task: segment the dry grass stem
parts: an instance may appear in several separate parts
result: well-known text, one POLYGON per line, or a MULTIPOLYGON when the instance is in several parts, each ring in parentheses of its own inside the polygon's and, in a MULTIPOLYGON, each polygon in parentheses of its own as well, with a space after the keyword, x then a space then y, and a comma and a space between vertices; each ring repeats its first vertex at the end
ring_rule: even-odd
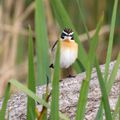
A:
POLYGON ((20 1, 16 1, 16 6, 15 4, 16 7, 15 8, 14 21, 15 21, 13 25, 14 27, 13 26, 13 31, 12 35, 13 35, 12 39, 11 54, 10 61, 10 65, 13 66, 15 64, 16 58, 17 46, 19 35, 18 33, 14 34, 15 31, 19 31, 22 25, 21 20, 20 22, 18 18, 16 21, 16 17, 17 19, 19 15, 20 16, 22 11, 23 11, 24 6, 23 8, 24 4, 24 0, 18 0, 20 1))
MULTIPOLYGON (((3 31, 11 33, 13 32, 12 30, 14 26, 6 24, 0 24, 0 30, 3 31)), ((106 34, 110 32, 110 28, 109 25, 104 25, 101 29, 99 35, 100 36, 106 35, 106 34)), ((18 32, 17 29, 15 32, 14 30, 14 34, 18 33, 19 35, 28 36, 29 35, 28 30, 26 30, 22 28, 21 29, 20 28, 18 32)), ((84 34, 79 35, 81 43, 82 42, 89 40, 88 39, 86 33, 82 33, 84 34)), ((92 38, 94 34, 96 29, 89 31, 90 37, 91 38, 92 38)), ((33 30, 32 32, 32 36, 35 37, 35 34, 33 30)))
MULTIPOLYGON (((99 33, 99 36, 101 36, 105 35, 110 32, 110 26, 108 25, 104 25, 101 29, 99 33)), ((83 34, 81 34, 80 37, 80 41, 83 42, 87 40, 88 40, 87 34, 85 33, 83 34)), ((95 29, 89 32, 90 39, 91 38, 92 38, 95 33, 96 29, 95 29)))
POLYGON ((18 20, 22 22, 26 20, 29 15, 35 10, 35 2, 32 2, 26 9, 22 14, 20 18, 18 15, 18 18, 16 20, 17 22, 18 20))
MULTIPOLYGON (((11 34, 12 32, 13 34, 13 30, 12 30, 14 26, 13 25, 5 24, 0 24, 0 31, 7 32, 11 34), (4 26, 4 27, 3 28, 3 26, 4 26)), ((19 35, 28 36, 29 36, 28 30, 23 29, 21 25, 21 29, 20 27, 19 31, 14 31, 14 34, 18 33, 19 35)), ((32 36, 35 37, 35 34, 33 30, 32 32, 32 36)))
MULTIPOLYGON (((10 12, 12 8, 13 4, 13 1, 15 0, 6 0, 3 6, 4 15, 3 13, 2 16, 3 14, 2 19, 3 17, 2 22, 1 24, 11 24, 10 16, 10 12)), ((9 47, 10 33, 4 33, 3 44, 3 51, 4 49, 3 58, 3 70, 6 66, 7 61, 8 63, 8 59, 9 47)))

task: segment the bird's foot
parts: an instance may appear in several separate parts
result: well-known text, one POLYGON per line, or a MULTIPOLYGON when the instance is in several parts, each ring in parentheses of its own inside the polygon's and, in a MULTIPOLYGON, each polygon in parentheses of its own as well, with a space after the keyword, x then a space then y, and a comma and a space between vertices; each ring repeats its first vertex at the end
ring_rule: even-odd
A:
POLYGON ((75 75, 72 75, 70 74, 66 77, 71 78, 75 78, 75 75))
POLYGON ((54 65, 52 63, 49 67, 49 68, 53 68, 54 70, 54 65))

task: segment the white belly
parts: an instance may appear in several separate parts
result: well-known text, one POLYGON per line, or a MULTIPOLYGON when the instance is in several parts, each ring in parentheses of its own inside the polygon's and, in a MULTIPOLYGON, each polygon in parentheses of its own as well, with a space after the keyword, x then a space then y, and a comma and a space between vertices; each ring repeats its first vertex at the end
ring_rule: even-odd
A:
POLYGON ((77 57, 77 51, 69 48, 62 50, 61 48, 60 59, 60 64, 61 68, 67 68, 71 66, 75 61, 77 57))

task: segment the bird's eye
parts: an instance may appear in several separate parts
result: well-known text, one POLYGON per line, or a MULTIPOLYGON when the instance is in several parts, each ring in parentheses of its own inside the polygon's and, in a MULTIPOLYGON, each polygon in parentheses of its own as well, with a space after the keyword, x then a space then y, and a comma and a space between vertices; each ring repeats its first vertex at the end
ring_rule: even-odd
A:
POLYGON ((65 33, 64 33, 63 34, 62 32, 61 37, 63 40, 66 35, 65 33))
POLYGON ((74 40, 74 37, 72 37, 71 40, 74 40))
POLYGON ((74 40, 74 36, 73 35, 69 35, 71 36, 71 40, 74 40))
POLYGON ((64 36, 61 35, 61 38, 64 39, 64 36))

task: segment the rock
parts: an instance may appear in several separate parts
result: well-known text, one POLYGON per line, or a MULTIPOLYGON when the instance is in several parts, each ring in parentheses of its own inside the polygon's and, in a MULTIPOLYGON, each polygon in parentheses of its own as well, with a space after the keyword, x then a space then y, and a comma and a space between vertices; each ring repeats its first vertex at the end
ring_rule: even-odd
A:
MULTIPOLYGON (((60 82, 60 103, 59 101, 60 106, 60 110, 61 112, 66 114, 72 120, 76 119, 75 118, 76 109, 81 85, 82 82, 85 78, 85 72, 80 74, 79 74, 74 78, 67 78, 60 82)), ((85 120, 93 120, 95 117, 100 103, 101 97, 101 92, 99 86, 99 84, 96 71, 97 70, 93 69, 89 89, 88 99, 85 116, 85 120)), ((25 120, 26 118, 26 108, 27 98, 25 94, 21 92, 18 92, 11 96, 11 97, 8 103, 6 117, 9 112, 9 119, 12 120, 25 120)), ((115 105, 119 95, 120 91, 120 66, 114 84, 109 95, 109 99, 111 110, 112 111, 114 111, 115 105)), ((37 88, 37 93, 41 98, 42 96, 42 94, 45 93, 45 86, 40 87, 39 85, 37 88)), ((115 63, 115 61, 110 63, 109 75, 110 75, 115 63)), ((104 65, 102 65, 100 66, 102 73, 104 73, 104 65)), ((41 105, 37 105, 40 111, 41 109, 41 105)), ((2 101, 2 100, 1 100, 0 105, 1 107, 2 101)), ((49 86, 51 90, 51 85, 49 85, 49 86)))

